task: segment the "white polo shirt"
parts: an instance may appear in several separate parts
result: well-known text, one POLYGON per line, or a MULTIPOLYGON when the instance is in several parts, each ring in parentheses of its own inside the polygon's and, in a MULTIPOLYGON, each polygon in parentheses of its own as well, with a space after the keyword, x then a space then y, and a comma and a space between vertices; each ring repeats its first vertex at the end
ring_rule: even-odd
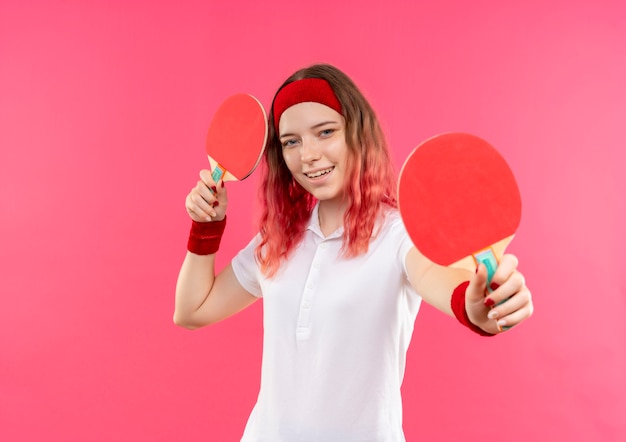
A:
POLYGON ((396 442, 405 440, 402 429, 402 406, 400 390, 405 368, 405 359, 415 320, 421 301, 408 282, 404 264, 407 253, 412 246, 397 210, 388 212, 381 230, 371 242, 367 254, 351 259, 340 258, 343 228, 325 238, 320 230, 316 205, 302 242, 273 279, 267 279, 262 275, 254 258, 254 250, 259 238, 258 234, 232 261, 234 272, 242 286, 253 295, 263 297, 264 340, 261 383, 258 399, 246 426, 242 442, 396 442))

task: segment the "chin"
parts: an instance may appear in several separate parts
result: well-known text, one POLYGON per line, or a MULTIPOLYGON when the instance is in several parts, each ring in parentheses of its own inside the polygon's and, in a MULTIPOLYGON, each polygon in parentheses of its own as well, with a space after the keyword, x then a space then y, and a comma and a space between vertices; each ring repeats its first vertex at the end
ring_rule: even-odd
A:
POLYGON ((312 194, 317 200, 322 201, 327 201, 338 200, 342 197, 339 193, 333 192, 312 192, 312 194))

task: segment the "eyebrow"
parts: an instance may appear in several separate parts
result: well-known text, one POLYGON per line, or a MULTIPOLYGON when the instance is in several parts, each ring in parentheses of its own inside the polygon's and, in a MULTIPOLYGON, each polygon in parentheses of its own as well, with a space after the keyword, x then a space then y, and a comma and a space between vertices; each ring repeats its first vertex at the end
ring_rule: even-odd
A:
MULTIPOLYGON (((324 121, 316 124, 311 127, 310 129, 316 129, 323 126, 330 124, 339 124, 339 122, 335 120, 327 120, 329 121, 324 121)), ((289 133, 283 133, 285 134, 280 134, 279 139, 290 136, 294 136, 297 134, 289 133)))

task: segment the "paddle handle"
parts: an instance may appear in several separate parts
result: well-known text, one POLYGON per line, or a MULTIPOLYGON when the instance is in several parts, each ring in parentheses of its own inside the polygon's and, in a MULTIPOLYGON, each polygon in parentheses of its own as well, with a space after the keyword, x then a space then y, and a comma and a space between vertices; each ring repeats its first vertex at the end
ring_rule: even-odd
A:
MULTIPOLYGON (((490 287, 492 278, 498 266, 499 262, 493 249, 490 247, 486 249, 477 252, 472 255, 475 260, 477 265, 482 264, 486 266, 487 272, 487 291, 490 293, 494 291, 490 287)), ((504 326, 506 327, 502 327, 503 330, 507 330, 511 327, 504 326)), ((497 304, 498 305, 504 303, 508 298, 497 304)))
POLYGON ((473 256, 475 260, 477 265, 482 264, 486 266, 487 272, 487 289, 490 293, 492 291, 489 287, 493 276, 498 266, 499 262, 492 248, 490 248, 474 253, 473 256))
POLYGON ((225 181, 238 181, 226 168, 209 156, 207 156, 209 161, 212 179, 217 184, 220 180, 225 181))
POLYGON ((218 162, 212 169, 211 173, 213 181, 216 183, 220 183, 219 182, 222 178, 226 172, 226 171, 218 162))

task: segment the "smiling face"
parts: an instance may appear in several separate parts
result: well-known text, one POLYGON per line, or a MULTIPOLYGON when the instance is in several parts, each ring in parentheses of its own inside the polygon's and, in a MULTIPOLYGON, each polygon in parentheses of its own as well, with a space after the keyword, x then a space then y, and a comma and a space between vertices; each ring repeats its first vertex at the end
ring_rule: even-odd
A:
POLYGON ((279 124, 279 131, 283 157, 287 166, 295 180, 306 190, 319 200, 341 202, 344 195, 349 153, 345 137, 345 121, 343 116, 331 108, 317 102, 303 102, 290 107, 283 112, 279 124))

